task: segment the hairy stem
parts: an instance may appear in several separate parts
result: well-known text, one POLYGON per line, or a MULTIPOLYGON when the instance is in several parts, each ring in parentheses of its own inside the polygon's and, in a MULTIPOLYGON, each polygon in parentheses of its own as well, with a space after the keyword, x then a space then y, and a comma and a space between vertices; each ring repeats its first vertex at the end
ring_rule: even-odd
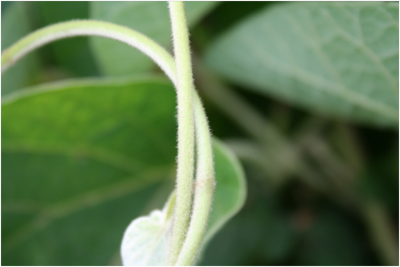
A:
MULTIPOLYGON (((175 218, 176 227, 174 227, 171 247, 170 264, 180 265, 193 265, 200 250, 210 214, 215 184, 214 173, 211 139, 207 119, 204 110, 195 109, 195 115, 199 130, 197 133, 197 150, 198 158, 194 201, 192 214, 188 231, 186 233, 186 222, 182 217, 182 221, 177 221, 179 215, 183 217, 176 205, 175 218)), ((190 93, 195 91, 192 75, 191 57, 189 43, 189 37, 183 2, 169 2, 170 14, 171 18, 177 74, 178 90, 188 90, 190 93)), ((192 194, 190 189, 186 185, 192 185, 191 181, 183 181, 177 180, 177 190, 182 186, 182 191, 187 190, 181 194, 186 197, 192 194), (182 185, 178 184, 182 181, 182 185)), ((190 211, 190 200, 186 206, 181 209, 187 217, 186 211, 190 211)), ((194 98, 194 105, 201 107, 200 98, 194 98)), ((183 177, 188 180, 191 177, 183 177)), ((187 124, 183 127, 190 127, 187 124)), ((182 200, 187 200, 183 196, 182 200)))
MULTIPOLYGON (((200 131, 199 132, 196 140, 197 154, 198 161, 197 166, 194 201, 192 214, 188 232, 177 261, 176 265, 180 266, 187 265, 194 265, 202 244, 203 238, 205 234, 213 200, 213 195, 215 187, 215 179, 213 161, 213 156, 211 140, 207 118, 204 111, 196 109, 195 112, 200 131)), ((200 98, 195 98, 195 102, 200 102, 200 98)), ((201 103, 196 103, 196 106, 202 107, 201 103)))
POLYGON ((163 69, 169 78, 175 82, 175 73, 171 67, 174 63, 173 59, 167 51, 148 37, 140 33, 126 27, 106 22, 90 20, 75 20, 73 21, 60 23, 52 25, 36 31, 30 34, 19 41, 3 52, 1 62, 2 73, 28 53, 44 45, 53 41, 65 38, 77 36, 86 36, 91 35, 105 37, 120 41, 138 49, 151 58, 163 69))
POLYGON ((189 43, 184 6, 182 2, 169 2, 173 39, 176 70, 176 81, 178 104, 178 162, 180 163, 177 170, 175 215, 173 225, 169 263, 171 266, 175 263, 183 243, 189 226, 192 197, 194 166, 194 115, 192 107, 193 103, 192 93, 194 90, 191 68, 191 63, 189 43))
MULTIPOLYGON (((6 50, 2 54, 2 73, 24 56, 30 52, 48 43, 61 39, 77 36, 100 36, 118 40, 140 50, 154 60, 168 76, 177 89, 176 67, 174 59, 167 51, 152 40, 144 35, 131 29, 110 23, 90 20, 79 20, 75 21, 61 23, 46 27, 30 34, 6 50)), ((214 175, 212 147, 208 124, 200 99, 196 91, 192 88, 194 102, 190 109, 194 109, 196 135, 198 151, 197 166, 203 166, 202 171, 198 170, 197 175, 199 181, 201 177, 209 177, 213 184, 214 175)), ((208 214, 202 219, 207 223, 208 214)), ((178 125, 185 125, 180 122, 178 117, 178 125)))

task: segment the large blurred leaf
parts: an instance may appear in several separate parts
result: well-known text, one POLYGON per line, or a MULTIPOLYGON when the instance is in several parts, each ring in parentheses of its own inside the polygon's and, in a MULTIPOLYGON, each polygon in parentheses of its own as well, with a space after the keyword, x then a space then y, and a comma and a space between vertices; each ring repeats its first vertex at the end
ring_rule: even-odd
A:
MULTIPOLYGON (((3 52, 6 49, 21 38, 28 34, 31 30, 27 15, 26 6, 24 2, 15 2, 8 5, 1 19, 2 24, 1 33, 1 48, 3 52)), ((1 92, 2 96, 27 85, 31 80, 34 68, 36 63, 34 55, 29 55, 13 66, 2 76, 1 83, 1 92)))
MULTIPOLYGON (((53 52, 57 63, 65 68, 70 72, 78 76, 84 76, 95 75, 97 72, 94 59, 89 48, 88 37, 76 37, 72 38, 66 39, 50 44, 51 49, 53 52)), ((43 23, 47 26, 48 25, 75 19, 88 19, 89 15, 89 2, 85 1, 41 1, 36 3, 39 7, 42 14, 43 23)))
MULTIPOLYGON (((170 23, 168 6, 167 2, 116 2, 96 1, 91 3, 90 15, 92 19, 107 21, 126 26, 142 33, 150 37, 161 45, 170 48, 172 43, 170 23)), ((145 72, 155 68, 155 64, 146 56, 127 45, 114 40, 93 37, 91 38, 93 50, 103 74, 115 76, 128 75, 135 73, 145 72)), ((199 21, 211 8, 215 6, 216 2, 209 2, 205 1, 199 2, 185 2, 185 6, 187 13, 187 17, 189 25, 193 25, 199 21)))
MULTIPOLYGON (((53 84, 15 94, 2 101, 2 263, 8 265, 107 265, 118 252, 123 233, 131 220, 161 206, 173 188, 176 150, 175 93, 171 84, 162 79, 143 78, 134 80, 104 81, 87 80, 53 84)), ((245 187, 241 168, 234 156, 221 144, 217 142, 214 148, 217 185, 207 239, 214 232, 242 206, 245 194, 245 187)))
POLYGON ((1 12, 2 16, 3 14, 8 7, 9 7, 12 2, 10 1, 2 1, 1 4, 1 12))
POLYGON ((365 123, 398 126, 398 93, 399 51, 398 3, 349 3, 325 2, 323 3, 299 3, 283 4, 268 8, 244 21, 225 34, 211 46, 206 56, 207 64, 225 77, 244 86, 306 108, 315 112, 323 113, 336 117, 353 119, 365 123))

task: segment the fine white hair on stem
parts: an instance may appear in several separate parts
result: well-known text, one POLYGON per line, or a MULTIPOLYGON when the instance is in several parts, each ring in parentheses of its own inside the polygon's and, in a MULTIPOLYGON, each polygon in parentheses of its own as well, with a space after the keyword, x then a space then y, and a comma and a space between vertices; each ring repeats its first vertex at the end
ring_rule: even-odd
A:
MULTIPOLYGON (((186 234, 186 238, 181 246, 182 237, 178 236, 176 240, 171 245, 170 264, 181 265, 193 265, 200 250, 205 233, 211 209, 215 184, 213 158, 211 138, 207 119, 199 98, 194 98, 192 105, 200 108, 195 110, 196 125, 200 131, 196 131, 197 149, 198 160, 197 165, 195 192, 192 215, 190 219, 190 224, 186 234), (178 250, 180 255, 175 255, 178 250)), ((185 14, 184 2, 169 2, 170 13, 172 26, 174 48, 177 73, 178 90, 185 90, 179 86, 186 86, 191 92, 195 92, 192 75, 191 56, 189 44, 189 36, 185 14)), ((173 238, 176 233, 173 232, 173 238)))
MULTIPOLYGON (((117 40, 127 44, 138 49, 147 55, 155 61, 171 80, 178 91, 177 74, 174 58, 163 48, 152 40, 144 35, 131 29, 111 23, 91 20, 77 20, 75 21, 65 22, 52 25, 36 31, 30 34, 13 45, 2 53, 2 73, 24 56, 30 52, 44 45, 56 40, 78 36, 100 36, 117 40)), ((203 201, 202 194, 198 194, 198 188, 204 188, 202 180, 212 181, 207 194, 206 199, 212 197, 214 185, 214 171, 211 138, 207 118, 196 90, 192 84, 191 92, 193 97, 191 109, 194 114, 194 120, 196 136, 197 156, 196 190, 194 207, 188 233, 185 232, 186 239, 181 250, 178 250, 180 262, 194 262, 196 256, 200 248, 211 207, 211 202, 208 206, 208 201, 203 201), (204 204, 207 206, 203 209, 204 204), (201 221, 200 225, 197 221, 201 221), (201 212, 196 212, 200 209, 201 212), (200 205, 198 203, 204 203, 200 205)), ((178 117, 178 124, 182 126, 186 124, 180 123, 178 117)), ((178 157, 178 165, 181 164, 178 157)))
POLYGON ((138 32, 126 27, 107 22, 91 20, 75 20, 73 21, 58 23, 38 30, 30 34, 13 45, 2 53, 2 73, 6 70, 21 58, 30 52, 44 45, 56 40, 78 36, 99 36, 117 40, 136 48, 153 59, 173 82, 175 84, 176 76, 174 70, 174 60, 168 52, 148 37, 138 32))
POLYGON ((191 62, 188 33, 186 25, 186 19, 184 11, 183 2, 169 2, 169 6, 172 30, 176 71, 176 86, 178 102, 178 119, 179 123, 178 128, 178 163, 176 186, 176 201, 169 259, 169 265, 175 264, 186 236, 189 227, 193 185, 194 167, 194 128, 193 95, 194 88, 191 69, 191 62))
MULTIPOLYGON (((195 104, 201 108, 195 110, 196 116, 196 124, 199 124, 196 141, 197 155, 197 166, 194 201, 190 224, 185 241, 180 252, 176 265, 180 266, 187 265, 191 265, 195 264, 196 259, 200 250, 205 234, 209 217, 210 216, 215 186, 215 180, 212 145, 210 133, 207 119, 203 110, 202 103, 195 104)), ((200 98, 196 98, 194 102, 200 102, 200 98)))

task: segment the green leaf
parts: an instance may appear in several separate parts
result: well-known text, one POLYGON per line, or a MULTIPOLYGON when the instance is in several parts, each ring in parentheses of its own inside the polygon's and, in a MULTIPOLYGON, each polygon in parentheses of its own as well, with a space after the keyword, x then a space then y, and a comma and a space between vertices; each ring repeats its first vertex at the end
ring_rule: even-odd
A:
POLYGON ((224 144, 216 139, 215 138, 213 143, 214 147, 214 155, 216 179, 217 186, 214 195, 214 200, 207 231, 204 242, 207 243, 221 227, 241 209, 245 202, 247 189, 243 169, 235 154, 224 144))
MULTIPOLYGON (((139 78, 127 80, 84 80, 55 83, 22 91, 2 100, 2 263, 6 265, 107 265, 118 255, 123 233, 133 219, 161 206, 173 189, 175 174, 176 141, 175 94, 173 86, 162 78, 139 78)), ((207 239, 241 208, 246 192, 242 170, 235 157, 220 143, 216 142, 214 148, 217 185, 207 239)))
MULTIPOLYGON (((148 36, 164 47, 170 48, 172 43, 171 38, 171 31, 168 6, 167 2, 110 2, 96 1, 91 3, 90 10, 90 15, 92 19, 111 22, 131 28, 148 36)), ((127 45, 114 40, 92 37, 91 40, 93 51, 101 69, 105 75, 115 76, 130 75, 134 73, 143 73, 156 68, 154 62, 146 56, 127 45)), ((216 2, 210 2, 204 1, 198 2, 185 2, 188 22, 190 26, 194 25, 211 9, 216 5, 216 2)))
MULTIPOLYGON (((2 24, 1 33, 1 46, 3 51, 21 38, 28 34, 31 30, 27 15, 28 10, 24 2, 16 2, 9 4, 1 19, 2 24)), ((33 71, 36 65, 35 59, 35 55, 28 55, 14 66, 2 75, 1 84, 1 92, 2 96, 28 85, 32 78, 33 71)))
POLYGON ((10 5, 12 2, 10 1, 3 1, 5 2, 1 2, 1 14, 3 15, 5 11, 10 5))
POLYGON ((242 22, 225 34, 210 47, 206 56, 206 60, 209 66, 228 79, 251 89, 305 108, 311 111, 339 118, 344 118, 375 125, 398 126, 398 97, 399 47, 398 4, 378 2, 362 3, 325 2, 321 3, 286 3, 265 9, 242 22))
MULTIPOLYGON (((89 47, 88 37, 76 37, 58 41, 49 45, 51 50, 54 54, 55 59, 57 64, 63 67, 71 73, 77 76, 92 76, 97 74, 95 63, 89 47)), ((89 2, 85 1, 55 1, 39 1, 37 4, 41 12, 43 22, 45 26, 60 22, 76 19, 89 19, 89 2)))

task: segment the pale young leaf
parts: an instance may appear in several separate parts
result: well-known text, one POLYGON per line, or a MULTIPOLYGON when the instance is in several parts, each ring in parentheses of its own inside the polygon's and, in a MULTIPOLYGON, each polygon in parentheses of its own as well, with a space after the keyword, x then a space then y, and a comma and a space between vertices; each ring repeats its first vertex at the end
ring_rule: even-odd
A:
POLYGON ((175 198, 174 192, 162 211, 158 210, 154 210, 147 216, 140 217, 131 222, 124 235, 121 247, 121 253, 123 265, 128 266, 153 266, 168 265, 168 260, 169 246, 172 230, 172 216, 171 216, 175 198))

